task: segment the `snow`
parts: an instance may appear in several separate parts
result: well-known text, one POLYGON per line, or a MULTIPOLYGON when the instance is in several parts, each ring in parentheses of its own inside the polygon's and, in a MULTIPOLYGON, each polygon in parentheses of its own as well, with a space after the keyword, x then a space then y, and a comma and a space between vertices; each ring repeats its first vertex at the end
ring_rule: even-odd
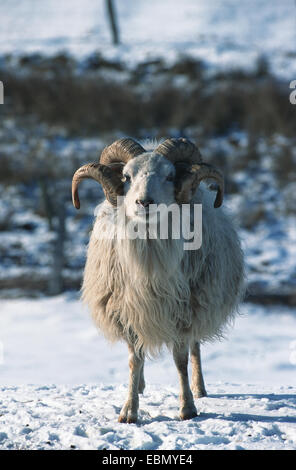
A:
MULTIPOLYGON (((178 417, 178 377, 171 355, 166 352, 156 361, 147 361, 145 368, 146 388, 140 399, 139 423, 135 425, 120 424, 116 421, 127 393, 128 371, 127 347, 123 344, 110 345, 96 330, 87 311, 76 295, 69 292, 56 297, 32 299, 0 299, 0 449, 291 449, 296 449, 296 310, 285 306, 266 306, 244 303, 233 327, 226 333, 224 341, 202 345, 203 368, 209 396, 196 401, 199 417, 182 423, 178 417)), ((295 78, 296 5, 294 0, 222 0, 161 0, 115 1, 119 16, 121 44, 116 48, 111 43, 103 0, 61 2, 57 0, 28 1, 1 0, 0 54, 20 55, 30 53, 52 54, 67 52, 82 60, 95 51, 112 60, 121 60, 131 67, 146 60, 160 58, 171 63, 184 54, 203 60, 210 69, 253 68, 259 57, 265 56, 278 76, 290 81, 295 78)), ((278 189, 272 162, 285 143, 282 136, 274 136, 274 146, 259 141, 261 160, 255 179, 252 165, 234 176, 241 192, 226 198, 226 204, 235 216, 245 219, 240 232, 246 257, 249 286, 260 292, 260 284, 265 294, 294 292, 296 275, 295 264, 295 218, 286 214, 285 209, 288 199, 294 211, 295 182, 291 182, 282 192, 278 189), (261 204, 266 214, 263 220, 255 224, 248 219, 261 204)), ((0 251, 3 258, 0 280, 10 280, 22 275, 47 279, 50 274, 50 245, 52 237, 45 220, 35 214, 33 206, 37 199, 36 188, 30 188, 32 201, 26 202, 27 198, 15 187, 8 187, 1 197, 0 221, 5 229, 0 232, 0 251)), ((105 139, 66 138, 48 139, 48 130, 40 125, 33 135, 46 135, 46 149, 63 158, 66 172, 69 157, 74 154, 81 163, 87 154, 96 154, 105 139)), ((77 219, 68 206, 67 230, 76 243, 65 247, 70 253, 69 274, 80 276, 93 208, 89 206, 82 219, 77 219)), ((25 130, 17 128, 12 121, 6 120, 1 131, 2 151, 19 157, 18 164, 25 165, 34 146, 34 136, 30 140, 25 130)), ((238 137, 241 146, 234 152, 227 137, 210 139, 202 153, 206 156, 216 149, 223 149, 228 158, 237 158, 247 145, 246 135, 242 132, 238 137)), ((176 85, 186 87, 185 77, 177 76, 176 85)), ((38 164, 38 154, 33 153, 38 164)))
POLYGON ((295 76, 296 69, 295 52, 295 32, 296 8, 294 0, 269 1, 265 0, 243 0, 239 2, 235 0, 183 0, 181 4, 178 0, 158 0, 115 1, 118 13, 121 43, 119 47, 112 46, 105 8, 105 0, 85 0, 82 5, 80 0, 65 2, 57 0, 45 0, 41 2, 30 0, 21 3, 15 0, 3 0, 0 4, 1 29, 0 34, 0 53, 47 53, 68 52, 81 58, 97 49, 111 59, 121 59, 130 64, 134 64, 155 56, 162 57, 169 61, 174 61, 178 55, 185 53, 200 58, 213 67, 227 68, 235 66, 252 67, 258 57, 264 55, 270 59, 273 69, 277 74, 292 80, 295 76))
POLYGON ((178 398, 179 390, 177 374, 171 355, 166 352, 157 360, 146 362, 146 389, 140 399, 139 422, 135 426, 117 423, 118 414, 127 394, 128 366, 127 347, 120 343, 111 346, 96 330, 85 307, 73 295, 66 294, 51 298, 37 299, 0 300, 0 339, 3 353, 0 359, 0 449, 66 449, 72 446, 79 449, 296 449, 296 315, 293 309, 286 307, 266 307, 244 303, 233 327, 228 331, 225 340, 202 346, 203 368, 209 396, 195 401, 200 416, 184 423, 178 419, 178 398))
POLYGON ((210 396, 198 400, 198 418, 183 422, 178 419, 178 390, 174 387, 149 385, 140 400, 139 422, 135 425, 122 424, 117 422, 120 405, 125 399, 128 388, 124 385, 79 385, 74 387, 53 385, 37 386, 32 385, 4 387, 0 388, 1 416, 0 446, 4 449, 69 449, 74 447, 78 449, 173 450, 197 450, 226 449, 230 450, 265 449, 291 450, 296 448, 296 410, 295 387, 287 386, 265 388, 248 385, 222 384, 224 385, 208 385, 210 396))

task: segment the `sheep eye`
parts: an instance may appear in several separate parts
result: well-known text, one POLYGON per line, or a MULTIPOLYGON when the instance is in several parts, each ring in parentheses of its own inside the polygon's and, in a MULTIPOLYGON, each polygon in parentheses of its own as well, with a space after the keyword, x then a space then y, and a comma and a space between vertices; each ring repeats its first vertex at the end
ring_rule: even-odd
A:
POLYGON ((125 182, 130 182, 130 178, 131 179, 129 175, 123 175, 122 180, 120 181, 125 182))

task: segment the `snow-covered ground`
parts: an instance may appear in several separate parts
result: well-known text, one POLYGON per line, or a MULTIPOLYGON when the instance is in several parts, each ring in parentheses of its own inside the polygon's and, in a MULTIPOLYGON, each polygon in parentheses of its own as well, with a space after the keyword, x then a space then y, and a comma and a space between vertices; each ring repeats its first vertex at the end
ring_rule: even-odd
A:
POLYGON ((132 64, 157 56, 173 62, 180 53, 197 56, 216 68, 237 66, 252 67, 258 56, 265 55, 270 59, 274 71, 292 81, 296 74, 295 48, 296 38, 296 6, 294 0, 210 0, 184 0, 180 2, 176 0, 137 0, 115 1, 119 19, 120 33, 122 44, 116 49, 111 44, 110 33, 106 16, 104 0, 73 0, 69 1, 51 0, 20 2, 16 0, 1 0, 0 7, 1 28, 0 33, 0 53, 27 53, 38 52, 51 54, 61 51, 65 51, 80 57, 98 50, 106 57, 120 59, 132 64))
POLYGON ((224 341, 203 345, 202 351, 204 372, 209 396, 196 402, 200 414, 196 419, 182 423, 178 418, 178 378, 172 358, 166 351, 159 360, 146 362, 146 390, 140 400, 139 424, 135 425, 118 424, 117 417, 127 392, 128 371, 126 346, 122 344, 111 345, 95 330, 88 313, 78 300, 66 294, 57 297, 32 300, 1 300, 0 335, 2 356, 0 370, 0 448, 66 449, 72 446, 79 449, 252 449, 296 449, 296 311, 288 308, 266 308, 250 304, 242 304, 241 313, 224 341))
POLYGON ((140 400, 139 424, 128 425, 117 423, 117 417, 127 392, 126 385, 80 385, 74 387, 53 385, 45 386, 22 386, 0 387, 0 448, 5 449, 34 449, 39 450, 76 448, 77 449, 172 450, 176 449, 207 450, 277 449, 281 450, 296 449, 296 387, 262 387, 247 385, 222 384, 209 386, 210 397, 200 399, 197 404, 200 415, 193 420, 182 422, 178 418, 178 392, 176 386, 149 386, 140 400))
MULTIPOLYGON (((202 345, 204 375, 209 396, 196 402, 200 415, 187 423, 178 419, 178 379, 172 356, 165 352, 160 359, 146 363, 146 390, 140 400, 139 424, 135 425, 118 424, 117 418, 127 392, 128 370, 127 348, 124 344, 109 345, 96 330, 86 310, 72 293, 50 298, 0 300, 0 449, 120 449, 296 449, 296 309, 277 306, 267 307, 246 303, 241 306, 241 313, 224 341, 202 345)), ((289 80, 296 79, 296 5, 294 0, 185 0, 115 1, 119 17, 121 45, 115 49, 111 44, 103 0, 68 1, 2 0, 0 4, 0 55, 33 53, 52 54, 63 51, 82 59, 96 51, 108 59, 125 61, 129 66, 159 57, 171 62, 184 53, 203 60, 215 70, 231 67, 252 68, 260 56, 266 56, 274 73, 289 80)), ((243 172, 236 172, 234 179, 241 191, 226 198, 226 203, 242 224, 240 231, 246 256, 249 285, 257 292, 284 294, 287 289, 293 294, 296 280, 295 257, 294 181, 280 191, 270 169, 274 163, 278 145, 261 150, 265 156, 254 170, 249 164, 243 172), (246 220, 255 214, 260 205, 266 213, 260 222, 246 220), (288 217, 286 199, 292 208, 288 217)), ((27 188, 26 196, 14 186, 3 191, 0 207, 0 227, 1 281, 26 274, 47 280, 50 269, 50 234, 45 220, 34 212, 37 205, 36 188, 27 188)), ((80 220, 69 210, 67 225, 69 240, 76 239, 76 245, 67 241, 66 248, 70 272, 80 277, 90 219, 95 208, 91 206, 80 220)), ((2 151, 16 155, 26 165, 26 150, 37 158, 26 132, 4 126, 1 136, 2 151)), ((51 151, 67 164, 66 154, 73 154, 84 162, 85 153, 96 153, 102 142, 86 140, 65 141, 53 138, 51 151)), ((216 139, 208 145, 209 153, 213 145, 224 148, 228 158, 240 158, 241 145, 233 152, 227 139, 216 139)))

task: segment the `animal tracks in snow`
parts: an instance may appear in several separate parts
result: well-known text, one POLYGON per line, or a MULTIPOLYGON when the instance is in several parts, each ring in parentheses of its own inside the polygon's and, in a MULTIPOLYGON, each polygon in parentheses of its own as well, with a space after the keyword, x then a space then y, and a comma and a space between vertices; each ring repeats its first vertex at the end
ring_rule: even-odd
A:
POLYGON ((148 386, 140 400, 139 423, 130 425, 117 423, 117 412, 125 398, 126 386, 107 387, 98 385, 64 386, 48 386, 40 387, 31 385, 0 388, 0 449, 7 449, 145 449, 187 450, 213 449, 296 449, 296 387, 279 387, 271 389, 260 385, 237 385, 227 384, 208 385, 209 396, 195 401, 199 415, 192 420, 181 422, 178 417, 178 390, 171 387, 148 386))

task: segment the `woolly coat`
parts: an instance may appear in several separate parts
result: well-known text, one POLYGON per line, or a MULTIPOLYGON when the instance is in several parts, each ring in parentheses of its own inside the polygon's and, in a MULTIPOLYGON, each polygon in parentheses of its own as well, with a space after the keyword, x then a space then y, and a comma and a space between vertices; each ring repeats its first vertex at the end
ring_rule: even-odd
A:
POLYGON ((165 344, 170 350, 176 343, 212 340, 222 335, 225 327, 234 317, 243 292, 244 270, 243 255, 237 233, 230 218, 222 208, 214 209, 211 192, 200 186, 192 202, 202 204, 202 244, 199 250, 184 250, 183 240, 139 239, 134 240, 103 237, 99 234, 113 232, 117 219, 117 210, 106 200, 100 206, 89 242, 82 289, 82 298, 88 305, 96 325, 110 341, 114 341, 122 339, 133 345, 138 354, 156 356, 165 344))

